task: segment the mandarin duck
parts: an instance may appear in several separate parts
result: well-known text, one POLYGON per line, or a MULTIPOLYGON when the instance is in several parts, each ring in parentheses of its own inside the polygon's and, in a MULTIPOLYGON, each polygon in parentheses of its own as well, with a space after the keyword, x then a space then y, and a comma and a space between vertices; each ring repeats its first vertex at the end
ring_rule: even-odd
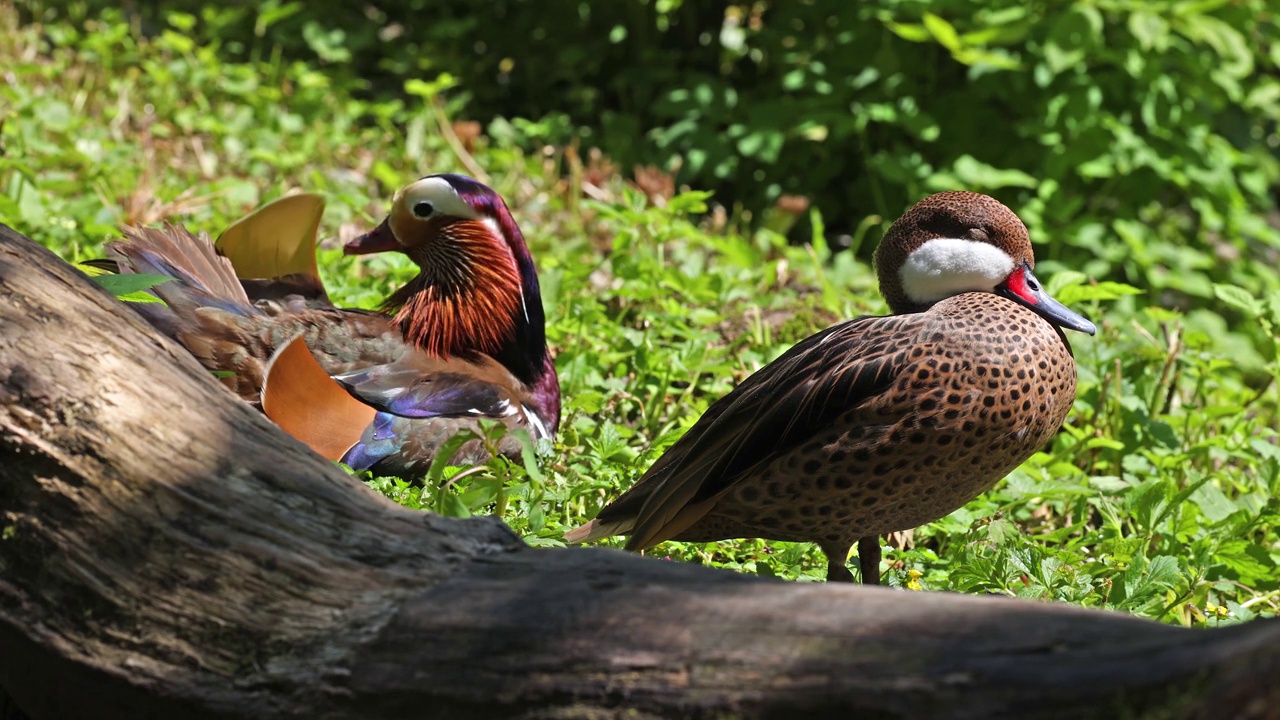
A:
MULTIPOLYGON (((315 195, 289 195, 234 224, 213 244, 174 225, 163 229, 125 228, 126 239, 107 246, 118 272, 155 274, 173 278, 151 289, 164 303, 132 304, 150 323, 185 346, 207 369, 218 371, 241 398, 259 405, 278 425, 329 459, 378 474, 414 478, 423 476, 440 446, 461 429, 478 429, 477 419, 490 418, 527 431, 534 440, 553 438, 559 425, 560 397, 558 378, 545 340, 543 307, 535 267, 522 234, 498 193, 464 175, 444 174, 424 177, 397 192, 386 220, 344 247, 345 254, 402 251, 420 268, 417 277, 388 297, 382 311, 334 308, 316 270, 314 244, 323 202, 315 195)), ((489 457, 480 441, 473 440, 460 446, 449 462, 475 464, 489 457)), ((508 433, 497 446, 504 455, 519 455, 520 442, 508 433)))
POLYGON ((571 543, 621 534, 630 535, 626 547, 637 552, 667 540, 702 542, 748 537, 816 543, 827 557, 827 581, 853 581, 845 561, 857 541, 863 583, 879 584, 880 535, 916 527, 948 515, 993 485, 1047 443, 1060 428, 1075 399, 1076 377, 1073 355, 1062 328, 1094 334, 1095 326, 1048 295, 1033 274, 1034 256, 1026 227, 1015 213, 993 198, 970 192, 944 192, 923 199, 891 225, 874 258, 881 291, 894 315, 852 319, 805 339, 721 398, 625 492, 586 524, 565 534, 571 543))

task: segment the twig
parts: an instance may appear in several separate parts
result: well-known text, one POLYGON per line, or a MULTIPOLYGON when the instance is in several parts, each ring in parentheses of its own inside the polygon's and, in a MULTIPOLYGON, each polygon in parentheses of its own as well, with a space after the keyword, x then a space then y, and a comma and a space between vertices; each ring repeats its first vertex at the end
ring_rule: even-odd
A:
POLYGON ((465 148, 453 129, 452 125, 445 113, 441 97, 437 94, 433 99, 431 104, 441 133, 458 159, 472 177, 487 184, 490 178, 465 148))

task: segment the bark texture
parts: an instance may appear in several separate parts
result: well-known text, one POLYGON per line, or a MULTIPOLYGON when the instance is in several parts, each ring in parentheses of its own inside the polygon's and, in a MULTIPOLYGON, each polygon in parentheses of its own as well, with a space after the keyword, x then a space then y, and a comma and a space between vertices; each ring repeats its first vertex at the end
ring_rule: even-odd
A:
POLYGON ((177 345, 158 335, 72 267, 7 227, 0 226, 0 688, 0 712, 44 718, 794 717, 799 712, 878 718, 1280 717, 1280 621, 1209 631, 1188 631, 1115 614, 1009 599, 777 582, 601 550, 532 550, 495 519, 451 520, 399 507, 365 488, 237 401, 177 345))

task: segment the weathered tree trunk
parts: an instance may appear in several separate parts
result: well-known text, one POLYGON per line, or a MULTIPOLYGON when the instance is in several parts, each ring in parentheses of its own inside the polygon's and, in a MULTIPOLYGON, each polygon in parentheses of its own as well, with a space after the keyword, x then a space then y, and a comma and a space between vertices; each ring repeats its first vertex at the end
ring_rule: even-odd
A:
POLYGON ((872 717, 1279 717, 1280 623, 1272 621, 1215 631, 1188 631, 1114 614, 1012 599, 775 582, 604 550, 531 550, 495 519, 452 520, 404 509, 376 495, 236 401, 190 357, 50 253, 0 225, 0 685, 31 718, 280 718, 792 716, 800 712, 872 717))

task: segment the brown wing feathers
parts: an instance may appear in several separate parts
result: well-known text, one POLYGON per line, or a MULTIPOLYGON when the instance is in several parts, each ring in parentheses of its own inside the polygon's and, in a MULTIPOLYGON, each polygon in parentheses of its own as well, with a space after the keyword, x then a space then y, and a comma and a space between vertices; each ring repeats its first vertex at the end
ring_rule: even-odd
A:
POLYGON ((719 498, 752 468, 811 436, 813 431, 895 380, 906 360, 891 337, 911 330, 907 323, 918 322, 913 315, 883 318, 860 318, 811 337, 750 378, 714 406, 726 405, 698 423, 676 445, 688 442, 688 449, 678 454, 675 462, 653 467, 632 489, 647 495, 637 513, 634 502, 612 506, 613 513, 601 512, 601 523, 617 521, 629 511, 636 514, 628 549, 641 549, 676 536, 711 509, 719 498), (810 382, 795 383, 797 376, 810 375, 810 382))
MULTIPOLYGON (((250 302, 229 260, 220 256, 205 235, 195 236, 180 226, 167 224, 162 228, 124 227, 125 240, 107 244, 107 253, 115 261, 120 272, 127 273, 164 275, 176 278, 188 287, 206 296, 237 305, 249 306, 250 302)), ((156 294, 171 302, 165 295, 178 292, 182 284, 166 283, 156 287, 156 294)))

